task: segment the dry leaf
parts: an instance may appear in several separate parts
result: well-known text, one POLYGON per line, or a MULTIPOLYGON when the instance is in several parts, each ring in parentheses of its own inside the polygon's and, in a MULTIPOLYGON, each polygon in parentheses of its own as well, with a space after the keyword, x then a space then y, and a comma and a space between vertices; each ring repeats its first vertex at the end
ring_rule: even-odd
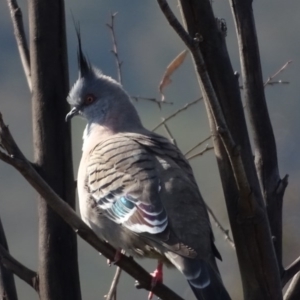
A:
POLYGON ((166 70, 161 81, 159 85, 159 90, 162 96, 161 102, 162 101, 164 101, 164 98, 163 89, 172 82, 171 78, 170 78, 171 76, 177 68, 179 68, 184 61, 185 58, 188 52, 188 50, 184 50, 168 65, 166 70))

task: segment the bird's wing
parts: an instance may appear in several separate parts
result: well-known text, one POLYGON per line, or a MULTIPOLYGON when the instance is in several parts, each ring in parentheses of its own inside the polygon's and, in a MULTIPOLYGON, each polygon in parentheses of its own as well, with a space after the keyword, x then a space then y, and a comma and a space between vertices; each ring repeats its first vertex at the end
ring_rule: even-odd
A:
POLYGON ((212 248, 212 234, 206 208, 195 181, 191 167, 179 150, 166 139, 154 134, 123 133, 115 135, 106 141, 99 144, 91 151, 88 165, 87 188, 98 212, 106 216, 117 224, 121 224, 130 230, 143 236, 182 256, 204 258, 210 255, 212 248))
POLYGON ((92 199, 99 213, 103 214, 116 223, 121 224, 135 233, 141 233, 146 232, 150 234, 156 234, 164 231, 168 224, 167 216, 159 197, 160 182, 156 171, 154 158, 138 143, 124 135, 116 135, 103 142, 99 143, 91 152, 89 157, 86 182, 87 188, 92 199))
POLYGON ((161 184, 160 198, 169 218, 170 226, 172 230, 181 244, 186 245, 197 253, 197 257, 202 258, 207 258, 212 252, 216 257, 221 258, 214 245, 214 240, 210 222, 205 203, 201 195, 195 180, 191 166, 179 149, 165 138, 153 133, 149 132, 145 134, 127 133, 127 136, 134 140, 142 146, 158 160, 157 168, 161 184))

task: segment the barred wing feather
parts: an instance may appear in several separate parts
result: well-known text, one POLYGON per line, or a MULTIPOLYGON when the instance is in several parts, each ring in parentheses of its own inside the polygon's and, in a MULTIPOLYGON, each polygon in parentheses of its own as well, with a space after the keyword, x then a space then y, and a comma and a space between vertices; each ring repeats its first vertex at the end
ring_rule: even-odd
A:
POLYGON ((126 136, 122 135, 117 135, 97 145, 91 152, 88 169, 88 177, 87 182, 90 195, 95 202, 99 211, 118 224, 120 224, 137 233, 148 232, 146 233, 155 234, 164 231, 168 223, 167 216, 159 197, 159 179, 156 173, 154 157, 149 154, 145 148, 126 136))

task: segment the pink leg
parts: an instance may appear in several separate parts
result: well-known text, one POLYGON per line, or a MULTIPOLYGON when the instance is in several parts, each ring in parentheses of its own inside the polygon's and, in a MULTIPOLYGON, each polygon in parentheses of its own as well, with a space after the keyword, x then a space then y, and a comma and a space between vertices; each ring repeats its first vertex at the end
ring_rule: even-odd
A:
POLYGON ((109 259, 107 259, 107 263, 110 267, 111 265, 112 264, 113 264, 119 261, 120 260, 123 253, 121 248, 118 248, 116 251, 114 258, 114 260, 112 261, 109 259))
MULTIPOLYGON (((152 273, 151 274, 153 278, 151 284, 151 289, 153 289, 158 282, 161 283, 163 282, 163 263, 160 261, 158 261, 157 267, 155 271, 152 273)), ((153 293, 152 291, 149 293, 148 300, 151 300, 153 297, 153 293)))

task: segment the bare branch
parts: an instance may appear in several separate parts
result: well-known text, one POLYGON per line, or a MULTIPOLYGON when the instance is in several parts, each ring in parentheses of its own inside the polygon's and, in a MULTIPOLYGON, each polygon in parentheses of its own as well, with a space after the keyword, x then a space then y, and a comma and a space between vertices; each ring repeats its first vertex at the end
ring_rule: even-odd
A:
POLYGON ((165 120, 161 122, 152 129, 152 131, 154 131, 158 129, 160 127, 165 123, 183 111, 188 109, 191 106, 201 101, 202 100, 203 100, 202 96, 201 98, 199 98, 191 102, 186 104, 181 108, 176 111, 164 119, 165 120))
POLYGON ((284 84, 289 84, 289 82, 282 81, 280 80, 276 82, 277 81, 273 81, 273 79, 286 69, 289 65, 290 64, 292 63, 292 60, 287 61, 278 71, 277 71, 271 76, 270 76, 264 84, 264 88, 265 87, 268 85, 279 84, 277 83, 284 84))
POLYGON ((166 122, 165 124, 165 120, 166 119, 162 118, 164 128, 171 142, 172 143, 177 146, 177 145, 176 141, 171 132, 171 131, 168 126, 166 122))
POLYGON ((157 98, 152 98, 137 96, 130 96, 131 98, 137 102, 140 100, 144 100, 156 103, 158 105, 159 109, 161 109, 161 105, 164 104, 168 104, 173 105, 173 102, 164 101, 160 100, 155 99, 157 98))
POLYGON ((231 246, 235 249, 235 245, 233 240, 232 239, 229 234, 229 230, 224 228, 223 226, 217 218, 216 216, 210 207, 206 204, 206 207, 210 215, 213 219, 217 228, 219 228, 224 235, 226 241, 228 241, 231 246))
POLYGON ((117 285, 118 285, 122 270, 119 266, 118 268, 117 266, 115 275, 114 277, 109 291, 107 295, 105 296, 106 300, 111 300, 115 299, 116 300, 117 285))
POLYGON ((28 86, 30 91, 32 91, 31 73, 30 64, 30 58, 28 46, 23 23, 22 12, 16 0, 7 0, 13 24, 14 29, 14 33, 17 43, 20 56, 24 72, 27 80, 28 86))
POLYGON ((300 258, 299 256, 296 260, 285 269, 282 279, 282 287, 284 287, 288 281, 292 279, 299 271, 300 273, 300 258))
POLYGON ((1 244, 0 247, 0 264, 2 265, 28 284, 33 288, 39 293, 39 287, 38 274, 35 272, 29 269, 12 257, 1 244))
POLYGON ((157 0, 161 10, 165 16, 171 27, 172 27, 189 49, 192 47, 193 47, 194 42, 190 35, 186 31, 177 19, 176 17, 171 10, 166 0, 157 0))
POLYGON ((111 22, 110 24, 106 24, 109 29, 110 29, 112 40, 113 45, 113 49, 111 51, 115 58, 117 67, 118 76, 118 80, 121 85, 122 85, 122 70, 121 68, 123 63, 124 62, 120 61, 118 49, 117 45, 117 41, 115 32, 114 21, 117 14, 117 12, 113 13, 111 13, 111 22))
POLYGON ((284 300, 299 300, 300 298, 300 272, 298 272, 293 278, 284 296, 284 300))
POLYGON ((291 83, 289 81, 285 81, 279 80, 277 81, 270 81, 267 85, 271 86, 281 84, 286 85, 291 83))
POLYGON ((191 160, 199 156, 201 156, 207 152, 214 149, 214 147, 213 146, 209 146, 208 143, 205 148, 199 152, 198 152, 195 154, 187 157, 186 156, 187 160, 191 160))
MULTIPOLYGON (((77 234, 99 252, 112 261, 114 259, 116 251, 111 245, 99 239, 92 229, 85 224, 78 216, 74 210, 56 194, 32 166, 25 157, 16 144, 8 128, 4 123, 0 113, 0 142, 1 148, 7 152, 11 158, 8 162, 19 171, 30 184, 41 196, 54 211, 68 224, 72 227, 77 234)), ((142 287, 150 291, 151 289, 152 276, 131 258, 121 254, 121 258, 115 264, 120 267, 126 272, 138 281, 142 287)), ((157 283, 153 290, 154 294, 155 294, 162 299, 168 299, 181 300, 183 299, 163 284, 157 283)), ((2 159, 4 153, 0 150, 0 159, 2 159)))
POLYGON ((277 187, 280 181, 276 144, 273 130, 268 110, 264 88, 270 81, 284 70, 291 62, 290 60, 264 83, 263 80, 258 42, 255 25, 252 6, 252 1, 230 0, 233 14, 234 15, 238 40, 242 70, 245 95, 253 136, 255 151, 255 165, 262 191, 263 197, 266 203, 268 217, 272 235, 276 238, 273 241, 280 274, 283 272, 282 261, 282 210, 283 194, 276 193, 277 187))
MULTIPOLYGON (((11 300, 17 300, 18 298, 14 279, 13 274, 12 272, 4 267, 1 262, 1 253, 0 256, 0 299, 11 300)), ((3 226, 2 225, 1 218, 0 220, 0 246, 2 246, 8 253, 8 246, 3 226)))
POLYGON ((210 136, 208 136, 208 137, 198 143, 187 151, 184 155, 186 156, 192 152, 194 150, 207 141, 212 137, 210 136))

